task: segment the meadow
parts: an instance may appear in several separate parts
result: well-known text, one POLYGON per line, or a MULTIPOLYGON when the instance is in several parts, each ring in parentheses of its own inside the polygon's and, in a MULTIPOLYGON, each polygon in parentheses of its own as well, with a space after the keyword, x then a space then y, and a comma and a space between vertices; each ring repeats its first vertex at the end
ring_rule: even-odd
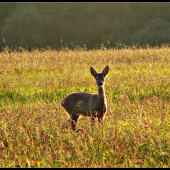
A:
POLYGON ((103 47, 100 49, 88 50, 78 47, 72 50, 65 48, 58 50, 53 50, 49 48, 45 50, 35 49, 29 52, 23 49, 21 52, 11 51, 7 48, 0 53, 0 167, 170 167, 170 60, 170 47, 165 45, 161 47, 156 47, 140 48, 130 47, 119 49, 107 49, 103 47), (108 107, 106 115, 102 125, 96 121, 94 127, 94 131, 90 132, 90 118, 84 117, 80 118, 76 127, 83 130, 77 133, 73 132, 70 124, 63 125, 68 118, 66 111, 61 107, 60 102, 65 96, 73 92, 84 92, 97 93, 97 87, 94 79, 90 72, 90 66, 94 67, 100 73, 107 64, 110 69, 105 84, 105 89, 108 107))

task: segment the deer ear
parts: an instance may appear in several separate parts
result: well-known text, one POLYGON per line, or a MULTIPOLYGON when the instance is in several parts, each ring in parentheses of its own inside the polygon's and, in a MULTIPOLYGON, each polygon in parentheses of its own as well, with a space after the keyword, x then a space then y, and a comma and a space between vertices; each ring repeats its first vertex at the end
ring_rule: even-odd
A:
POLYGON ((108 74, 109 70, 109 67, 107 66, 103 69, 102 74, 104 77, 108 74))
POLYGON ((92 67, 90 67, 91 74, 95 77, 97 76, 97 74, 96 70, 92 67))

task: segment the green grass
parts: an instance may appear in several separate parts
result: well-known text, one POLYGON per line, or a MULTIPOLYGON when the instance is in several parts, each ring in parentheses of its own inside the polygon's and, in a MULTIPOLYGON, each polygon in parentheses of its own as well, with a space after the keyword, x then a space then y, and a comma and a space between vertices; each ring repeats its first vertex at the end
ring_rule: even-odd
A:
POLYGON ((4 51, 0 53, 0 167, 170 167, 170 116, 169 112, 170 108, 169 101, 170 103, 170 47, 157 48, 137 49, 131 48, 119 50, 102 48, 104 49, 86 51, 78 48, 73 50, 63 49, 61 51, 51 50, 34 50, 30 52, 25 50, 21 53, 4 51), (71 128, 70 124, 64 127, 62 126, 69 116, 60 105, 60 101, 67 95, 73 92, 86 92, 97 93, 97 87, 94 79, 90 72, 90 66, 92 66, 100 73, 107 64, 110 69, 105 85, 108 108, 103 124, 95 123, 93 132, 90 132, 90 118, 83 117, 78 121, 77 128, 83 129, 83 132, 74 133, 71 128))

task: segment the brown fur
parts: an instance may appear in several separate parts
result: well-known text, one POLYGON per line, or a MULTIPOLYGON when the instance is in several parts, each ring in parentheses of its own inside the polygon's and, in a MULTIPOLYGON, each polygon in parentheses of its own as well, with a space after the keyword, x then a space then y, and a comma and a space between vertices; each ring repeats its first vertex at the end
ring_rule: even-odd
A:
POLYGON ((107 74, 108 74, 109 68, 107 65, 103 70, 102 73, 97 73, 95 69, 92 66, 90 69, 91 73, 94 77, 96 80, 96 81, 98 88, 98 94, 89 93, 79 92, 74 93, 70 94, 64 98, 61 102, 61 104, 71 117, 72 121, 72 129, 75 130, 77 121, 80 115, 86 116, 90 116, 91 117, 91 121, 94 122, 95 118, 97 117, 99 122, 102 120, 106 112, 107 106, 105 94, 104 85, 104 81, 107 74))

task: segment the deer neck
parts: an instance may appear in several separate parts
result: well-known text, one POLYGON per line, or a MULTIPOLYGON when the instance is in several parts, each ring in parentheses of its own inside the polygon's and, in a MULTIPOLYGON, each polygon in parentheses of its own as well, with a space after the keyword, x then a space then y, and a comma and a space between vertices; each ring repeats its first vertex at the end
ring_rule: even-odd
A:
POLYGON ((104 85, 102 86, 98 86, 98 96, 99 104, 104 104, 105 102, 105 92, 104 85))

